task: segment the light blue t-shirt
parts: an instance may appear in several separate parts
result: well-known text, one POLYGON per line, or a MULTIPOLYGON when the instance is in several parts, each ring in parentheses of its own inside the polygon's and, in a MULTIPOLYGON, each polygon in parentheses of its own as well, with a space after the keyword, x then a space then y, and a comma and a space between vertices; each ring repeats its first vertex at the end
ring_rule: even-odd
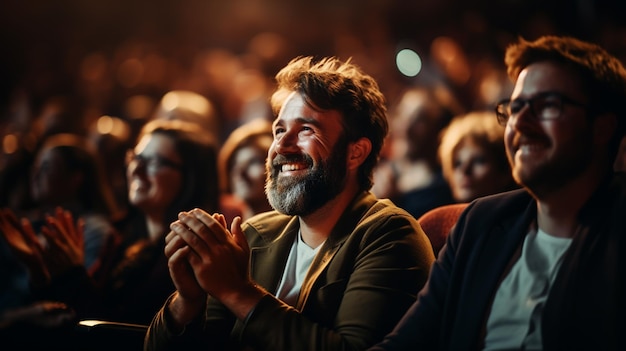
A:
POLYGON ((292 306, 296 305, 300 290, 310 266, 322 244, 314 248, 309 247, 302 239, 299 232, 291 248, 290 252, 282 278, 277 290, 276 295, 279 299, 292 306))
POLYGON ((520 257, 500 285, 495 296, 487 323, 487 332, 485 338, 485 350, 502 350, 519 349, 523 347, 527 350, 542 350, 541 331, 541 319, 543 308, 551 286, 556 276, 562 260, 563 254, 567 251, 572 239, 552 236, 541 230, 531 230, 527 235, 524 241, 520 257))

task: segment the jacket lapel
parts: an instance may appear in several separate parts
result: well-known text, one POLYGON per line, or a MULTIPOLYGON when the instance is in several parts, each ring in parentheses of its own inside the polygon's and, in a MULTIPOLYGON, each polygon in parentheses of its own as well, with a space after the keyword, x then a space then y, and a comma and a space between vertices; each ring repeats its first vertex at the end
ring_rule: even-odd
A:
POLYGON ((258 284, 265 287, 271 294, 275 293, 283 273, 282 269, 276 269, 276 267, 285 267, 287 259, 296 236, 299 230, 299 225, 297 217, 293 217, 284 230, 273 242, 266 246, 251 249, 251 275, 258 284))
POLYGON ((344 212, 330 234, 311 264, 304 282, 303 282, 296 306, 300 310, 302 310, 311 291, 319 276, 326 268, 342 245, 352 232, 364 215, 376 202, 376 198, 369 192, 365 192, 357 196, 350 206, 344 212))

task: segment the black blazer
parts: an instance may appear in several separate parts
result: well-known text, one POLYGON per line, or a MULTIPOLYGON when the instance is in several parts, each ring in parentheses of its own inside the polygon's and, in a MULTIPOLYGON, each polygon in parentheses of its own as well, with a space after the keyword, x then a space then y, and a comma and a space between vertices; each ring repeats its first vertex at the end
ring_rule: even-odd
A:
MULTIPOLYGON (((482 348, 486 322, 494 295, 504 274, 516 255, 536 215, 535 200, 523 189, 478 199, 470 204, 461 216, 432 268, 429 280, 416 301, 393 331, 381 343, 369 350, 469 350, 482 348)), ((625 300, 626 220, 626 178, 619 173, 598 190, 579 213, 581 225, 569 248, 547 299, 542 320, 542 338, 544 350, 601 350, 626 349, 623 334, 626 329, 625 300)))

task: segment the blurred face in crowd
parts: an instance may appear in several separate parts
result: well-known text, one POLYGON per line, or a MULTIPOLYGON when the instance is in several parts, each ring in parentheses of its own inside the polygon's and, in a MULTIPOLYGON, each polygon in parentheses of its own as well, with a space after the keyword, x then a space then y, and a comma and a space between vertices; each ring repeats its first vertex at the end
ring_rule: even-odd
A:
POLYGON ((235 151, 230 172, 230 178, 233 195, 249 204, 258 204, 267 203, 267 199, 264 191, 266 178, 265 171, 265 164, 267 156, 267 152, 272 142, 272 138, 269 136, 256 137, 253 143, 241 147, 235 151))
POLYGON ((310 214, 334 198, 343 190, 346 180, 346 166, 347 144, 342 134, 341 115, 337 110, 321 111, 308 105, 300 94, 292 93, 283 106, 273 127, 274 141, 270 148, 267 164, 268 179, 266 189, 270 203, 277 211, 291 215, 305 215, 310 214))
POLYGON ((453 152, 453 164, 452 173, 450 179, 450 184, 453 195, 457 202, 469 202, 478 197, 493 194, 500 191, 509 185, 510 176, 504 173, 510 170, 502 170, 490 152, 480 144, 469 138, 464 138, 456 147, 453 152))
POLYGON ((408 91, 403 96, 396 109, 391 126, 391 133, 394 146, 394 153, 401 157, 406 157, 411 160, 416 160, 426 158, 430 158, 436 151, 438 142, 437 138, 440 127, 441 112, 439 107, 428 98, 427 94, 421 91, 408 91))
POLYGON ((158 133, 144 135, 139 141, 135 147, 127 156, 127 169, 128 195, 130 203, 148 214, 162 215, 180 191, 182 184, 181 161, 180 156, 176 153, 173 140, 167 136, 158 133))
POLYGON ((60 152, 54 148, 44 147, 38 154, 33 165, 31 177, 31 193, 33 198, 38 204, 45 205, 57 205, 63 203, 65 200, 74 196, 74 192, 78 187, 79 179, 74 178, 60 152))

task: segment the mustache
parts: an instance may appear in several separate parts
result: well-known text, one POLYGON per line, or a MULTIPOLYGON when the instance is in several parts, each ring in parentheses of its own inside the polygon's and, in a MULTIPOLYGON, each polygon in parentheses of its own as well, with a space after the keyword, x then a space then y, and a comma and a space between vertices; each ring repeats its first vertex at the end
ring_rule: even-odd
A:
POLYGON ((313 158, 306 154, 298 154, 280 155, 280 154, 275 156, 271 163, 274 168, 278 168, 282 165, 286 163, 303 163, 310 167, 314 164, 313 158))

